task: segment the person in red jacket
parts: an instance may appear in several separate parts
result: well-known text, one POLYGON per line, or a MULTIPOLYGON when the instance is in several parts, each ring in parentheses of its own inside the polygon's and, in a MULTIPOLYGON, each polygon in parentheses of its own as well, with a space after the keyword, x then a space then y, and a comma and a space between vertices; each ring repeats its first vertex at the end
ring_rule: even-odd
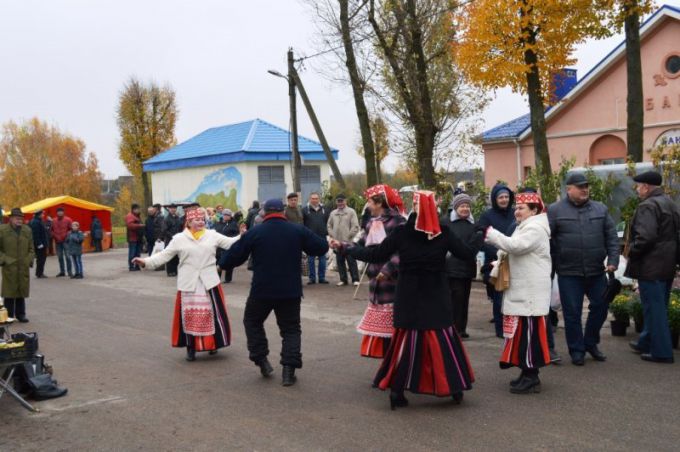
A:
POLYGON ((57 216, 52 222, 50 234, 55 241, 60 271, 56 276, 58 277, 62 277, 66 276, 64 264, 66 260, 66 270, 69 276, 73 276, 71 259, 66 254, 65 242, 67 235, 71 230, 72 220, 67 216, 65 214, 63 207, 59 207, 56 211, 57 216))
POLYGON ((140 271, 140 267, 132 262, 135 257, 140 257, 141 253, 143 235, 145 226, 142 222, 140 214, 140 207, 137 203, 131 205, 131 212, 126 215, 125 222, 127 230, 128 254, 128 263, 129 271, 140 271))

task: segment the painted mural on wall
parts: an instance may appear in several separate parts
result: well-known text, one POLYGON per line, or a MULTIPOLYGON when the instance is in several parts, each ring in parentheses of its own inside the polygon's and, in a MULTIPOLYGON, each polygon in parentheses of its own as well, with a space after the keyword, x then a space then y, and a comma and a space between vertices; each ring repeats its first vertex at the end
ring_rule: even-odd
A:
POLYGON ((242 176, 239 170, 234 167, 228 167, 215 171, 205 176, 198 186, 183 202, 191 202, 195 201, 204 206, 212 206, 221 205, 234 211, 240 210, 241 201, 240 196, 242 189, 242 176))

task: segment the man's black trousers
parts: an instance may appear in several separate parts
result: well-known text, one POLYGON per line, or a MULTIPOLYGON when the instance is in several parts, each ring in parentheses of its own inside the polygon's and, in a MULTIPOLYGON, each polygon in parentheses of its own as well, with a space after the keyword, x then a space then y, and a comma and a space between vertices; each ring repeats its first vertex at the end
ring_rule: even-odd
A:
POLYGON ((248 298, 244 314, 244 322, 250 359, 256 363, 269 355, 268 342, 264 328, 264 324, 270 313, 274 311, 282 340, 281 359, 279 364, 296 368, 302 368, 301 341, 300 310, 301 298, 290 299, 264 300, 248 298))
POLYGON ((43 247, 39 249, 35 248, 36 260, 36 267, 35 276, 39 277, 44 275, 44 271, 47 255, 47 248, 43 246, 43 247))

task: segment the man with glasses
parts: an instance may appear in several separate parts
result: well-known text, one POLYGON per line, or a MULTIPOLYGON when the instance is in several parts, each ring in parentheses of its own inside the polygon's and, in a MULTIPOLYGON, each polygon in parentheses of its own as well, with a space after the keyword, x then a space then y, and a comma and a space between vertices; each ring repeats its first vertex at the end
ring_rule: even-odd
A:
POLYGON ((606 357, 598 348, 600 337, 599 332, 607 317, 607 305, 603 297, 607 285, 605 271, 614 273, 619 263, 619 241, 615 225, 604 204, 591 200, 587 178, 582 173, 573 173, 566 180, 567 197, 548 207, 548 217, 551 229, 551 252, 553 260, 553 268, 557 274, 565 324, 566 339, 573 365, 584 366, 586 351, 597 361, 605 361, 606 357), (589 311, 584 331, 581 321, 584 295, 590 300, 589 311))

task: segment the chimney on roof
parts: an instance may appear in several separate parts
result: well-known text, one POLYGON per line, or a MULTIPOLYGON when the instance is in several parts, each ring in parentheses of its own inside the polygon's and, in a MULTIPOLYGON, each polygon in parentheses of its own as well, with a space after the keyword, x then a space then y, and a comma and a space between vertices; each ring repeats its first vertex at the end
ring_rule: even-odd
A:
POLYGON ((551 102, 553 104, 558 102, 572 90, 577 83, 577 69, 565 68, 553 76, 552 81, 553 86, 551 91, 552 95, 551 102))

